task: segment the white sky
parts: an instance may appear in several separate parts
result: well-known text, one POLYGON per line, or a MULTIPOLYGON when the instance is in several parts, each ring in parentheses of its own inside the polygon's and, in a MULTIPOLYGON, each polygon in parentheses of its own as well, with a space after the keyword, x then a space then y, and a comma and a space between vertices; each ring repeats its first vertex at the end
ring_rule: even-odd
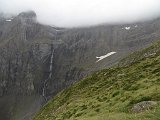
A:
POLYGON ((29 10, 33 10, 37 13, 38 19, 38 21, 45 24, 58 26, 65 27, 75 27, 82 26, 95 25, 104 23, 127 22, 131 22, 149 19, 154 18, 158 16, 160 16, 160 0, 0 0, 0 11, 17 14, 20 12, 29 10))

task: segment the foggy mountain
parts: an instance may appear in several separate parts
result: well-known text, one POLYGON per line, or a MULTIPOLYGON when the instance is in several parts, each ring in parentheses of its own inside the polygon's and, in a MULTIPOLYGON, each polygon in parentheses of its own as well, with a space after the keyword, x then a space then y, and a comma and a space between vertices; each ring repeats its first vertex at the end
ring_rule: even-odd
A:
POLYGON ((134 51, 145 47, 160 37, 160 18, 145 22, 138 22, 130 24, 101 25, 92 27, 72 28, 73 29, 53 27, 47 25, 43 25, 37 22, 37 18, 36 13, 32 11, 27 12, 23 12, 16 16, 13 16, 9 18, 4 17, 5 15, 0 14, 0 115, 2 120, 30 120, 35 112, 54 95, 61 90, 71 85, 83 77, 94 71, 108 67, 116 63, 126 55, 134 51), (116 52, 116 53, 107 57, 102 57, 111 52, 116 52), (98 58, 104 58, 97 62, 98 58))
POLYGON ((74 27, 80 27, 93 26, 103 24, 128 23, 133 23, 139 21, 145 21, 154 19, 158 17, 160 17, 160 1, 158 0, 104 0, 52 0, 22 0, 24 1, 18 0, 1 0, 0 3, 0 12, 2 12, 9 15, 12 14, 18 15, 20 13, 24 11, 32 10, 36 12, 37 16, 37 20, 41 23, 46 25, 71 28, 74 27))

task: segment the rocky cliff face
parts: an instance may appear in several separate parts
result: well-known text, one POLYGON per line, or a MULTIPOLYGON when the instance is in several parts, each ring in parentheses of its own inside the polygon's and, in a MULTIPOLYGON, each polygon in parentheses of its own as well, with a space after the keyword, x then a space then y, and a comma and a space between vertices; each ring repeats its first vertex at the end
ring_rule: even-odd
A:
POLYGON ((0 116, 6 120, 26 120, 31 119, 32 114, 48 99, 59 91, 67 87, 84 76, 92 71, 104 68, 116 63, 121 58, 128 53, 144 47, 160 37, 160 18, 152 21, 139 23, 119 25, 108 25, 86 28, 66 29, 56 28, 39 24, 36 19, 36 14, 31 11, 28 12, 24 12, 16 16, 10 18, 6 18, 1 15, 0 20, 0 99, 0 116), (117 52, 117 53, 101 61, 97 62, 96 56, 101 56, 113 51, 117 52))
POLYGON ((0 105, 1 110, 0 111, 1 117, 6 120, 14 119, 16 120, 24 118, 29 119, 28 116, 32 116, 32 111, 36 110, 42 103, 43 101, 42 93, 43 89, 43 84, 45 79, 48 74, 49 65, 49 61, 53 47, 54 47, 61 42, 55 40, 56 30, 51 27, 40 25, 36 20, 36 14, 33 12, 28 12, 26 13, 22 13, 12 18, 2 18, 0 22, 0 80, 0 94, 1 98, 0 105))

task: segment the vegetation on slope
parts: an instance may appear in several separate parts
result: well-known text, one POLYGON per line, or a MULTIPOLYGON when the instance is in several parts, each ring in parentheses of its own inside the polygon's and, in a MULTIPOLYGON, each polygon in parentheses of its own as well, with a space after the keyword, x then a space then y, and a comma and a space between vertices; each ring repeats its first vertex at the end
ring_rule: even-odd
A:
POLYGON ((94 120, 151 120, 160 120, 160 104, 153 108, 145 110, 139 113, 132 113, 131 110, 132 106, 142 101, 156 101, 160 101, 160 59, 160 42, 157 42, 150 47, 138 52, 132 54, 122 60, 119 65, 103 70, 96 72, 80 81, 68 88, 64 90, 58 94, 51 100, 35 115, 34 120, 94 120))

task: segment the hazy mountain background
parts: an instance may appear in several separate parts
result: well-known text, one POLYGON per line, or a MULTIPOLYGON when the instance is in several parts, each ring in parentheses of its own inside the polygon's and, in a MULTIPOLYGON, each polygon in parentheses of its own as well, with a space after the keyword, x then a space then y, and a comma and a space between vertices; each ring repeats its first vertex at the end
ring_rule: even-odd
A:
POLYGON ((160 16, 160 1, 158 0, 104 0, 44 0, 46 1, 40 0, 22 0, 24 1, 18 0, 1 0, 0 3, 0 11, 1 11, 8 14, 18 14, 21 12, 31 10, 35 11, 37 13, 37 17, 39 22, 47 25, 62 27, 79 27, 92 26, 107 23, 107 24, 116 23, 132 23, 134 22, 154 19, 160 16))

